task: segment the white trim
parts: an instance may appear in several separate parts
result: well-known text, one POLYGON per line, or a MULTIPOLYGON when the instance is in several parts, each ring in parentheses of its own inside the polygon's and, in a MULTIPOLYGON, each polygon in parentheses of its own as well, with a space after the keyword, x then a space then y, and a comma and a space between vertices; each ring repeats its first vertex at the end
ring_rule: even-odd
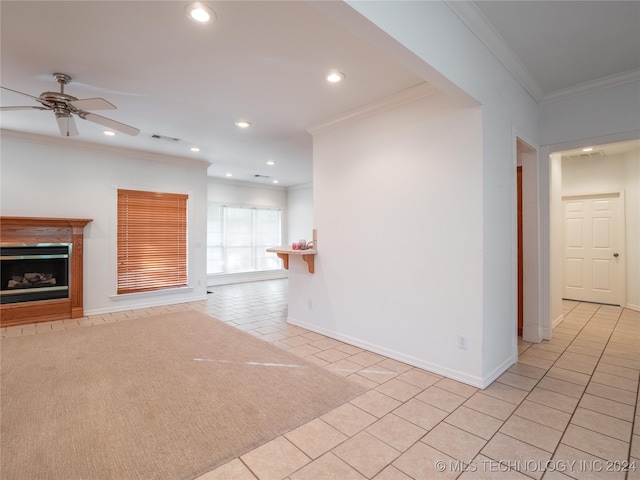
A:
POLYGON ((561 100, 580 94, 593 92, 599 90, 622 85, 640 80, 640 69, 634 69, 626 72, 615 74, 591 81, 549 93, 542 98, 542 103, 549 103, 554 101, 561 100))
POLYGON ((520 59, 477 6, 473 2, 448 0, 444 2, 518 82, 538 103, 546 103, 564 99, 577 95, 617 86, 640 80, 640 68, 608 76, 545 94, 533 76, 524 65, 520 59))
POLYGON ((72 140, 65 137, 53 137, 4 129, 0 129, 0 136, 20 139, 39 144, 89 151, 96 153, 116 154, 142 160, 146 160, 183 166, 201 167, 206 170, 210 166, 210 162, 187 157, 183 157, 175 156, 159 153, 119 147, 97 143, 91 143, 73 138, 72 140))
POLYGON ((226 178, 228 177, 219 177, 207 174, 207 183, 215 183, 225 185, 231 185, 248 187, 255 188, 263 188, 273 190, 277 190, 282 191, 292 187, 288 187, 271 183, 263 183, 256 181, 248 181, 226 178))
POLYGON ((564 320, 564 314, 562 314, 556 318, 552 323, 552 329, 561 324, 564 320))
POLYGON ((631 310, 640 312, 640 306, 631 304, 626 304, 624 308, 630 309, 631 310))
POLYGON ((308 330, 367 350, 427 371, 431 372, 483 389, 487 387, 500 375, 515 362, 511 356, 500 365, 487 377, 483 378, 445 367, 439 364, 429 362, 392 350, 373 344, 345 335, 288 316, 287 323, 304 328, 308 330))
MULTIPOLYGON (((122 294, 115 294, 109 295, 110 299, 115 301, 122 300, 127 300, 133 298, 137 298, 146 296, 150 296, 155 297, 159 295, 166 295, 193 291, 195 287, 191 286, 186 286, 182 287, 177 287, 165 288, 154 290, 148 290, 137 292, 133 292, 122 294)), ((140 308, 136 306, 135 309, 140 308)))
POLYGON ((281 269, 279 270, 272 270, 252 272, 247 272, 231 274, 217 274, 207 275, 207 287, 212 287, 216 286, 241 283, 258 281, 289 278, 287 270, 281 269))
POLYGON ((591 137, 555 144, 544 146, 549 149, 549 153, 558 153, 566 151, 579 149, 585 147, 590 147, 596 145, 604 145, 614 143, 618 143, 640 139, 640 130, 635 130, 631 131, 595 137, 591 137))
POLYGON ((462 1, 446 1, 444 2, 506 69, 527 92, 535 100, 540 103, 544 96, 544 92, 538 84, 533 76, 524 65, 520 59, 497 31, 486 17, 475 4, 474 2, 462 1))
POLYGON ((550 158, 548 148, 540 146, 537 151, 538 183, 538 193, 537 197, 538 205, 539 238, 538 253, 538 279, 539 305, 538 310, 539 340, 551 340, 553 327, 551 316, 551 213, 551 185, 550 158))
POLYGON ((290 186, 288 187, 287 188, 288 191, 293 191, 306 189, 313 188, 313 182, 309 182, 309 183, 302 184, 290 186))
POLYGON ((316 123, 309 126, 307 130, 310 134, 314 135, 333 128, 377 114, 420 99, 440 93, 440 91, 433 86, 427 83, 422 83, 418 85, 407 89, 395 94, 344 113, 332 119, 316 123))
MULTIPOLYGON (((93 309, 89 310, 85 308, 84 313, 85 317, 119 312, 123 311, 138 310, 161 306, 169 306, 183 303, 196 302, 206 300, 207 298, 205 294, 199 294, 184 298, 180 298, 178 299, 174 298, 159 300, 151 302, 141 303, 136 303, 134 306, 130 305, 113 308, 109 308, 93 309)), ((175 289, 171 292, 166 293, 175 293, 175 289)), ((112 300, 117 300, 117 298, 112 298, 112 300)), ((152 293, 159 293, 157 291, 152 293)))

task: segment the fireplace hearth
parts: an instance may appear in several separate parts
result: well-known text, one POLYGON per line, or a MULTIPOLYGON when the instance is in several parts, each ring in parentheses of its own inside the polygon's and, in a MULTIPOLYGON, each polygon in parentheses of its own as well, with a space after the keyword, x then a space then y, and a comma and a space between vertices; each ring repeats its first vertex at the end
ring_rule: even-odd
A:
POLYGON ((4 217, 0 218, 0 327, 54 320, 79 318, 84 316, 83 301, 83 254, 84 228, 92 219, 60 218, 4 217))

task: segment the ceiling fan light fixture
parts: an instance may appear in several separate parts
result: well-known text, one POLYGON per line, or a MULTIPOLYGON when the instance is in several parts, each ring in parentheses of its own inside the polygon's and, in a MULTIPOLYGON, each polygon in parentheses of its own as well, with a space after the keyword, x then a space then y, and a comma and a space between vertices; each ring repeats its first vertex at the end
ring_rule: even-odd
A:
POLYGON ((209 24, 214 22, 216 18, 216 14, 212 9, 200 2, 195 2, 188 4, 185 8, 185 13, 189 19, 198 23, 205 24, 209 24))

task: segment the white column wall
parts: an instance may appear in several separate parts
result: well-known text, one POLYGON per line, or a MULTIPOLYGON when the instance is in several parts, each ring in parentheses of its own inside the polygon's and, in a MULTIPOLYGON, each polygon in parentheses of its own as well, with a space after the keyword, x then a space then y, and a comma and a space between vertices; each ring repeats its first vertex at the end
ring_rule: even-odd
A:
POLYGON ((462 109, 440 93, 357 121, 341 123, 333 128, 314 134, 314 213, 318 236, 318 254, 315 261, 315 274, 308 273, 305 262, 290 259, 289 321, 409 363, 476 385, 482 384, 482 236, 481 113, 478 108, 462 109), (468 337, 468 350, 458 349, 458 336, 468 337))
POLYGON ((206 193, 206 163, 185 159, 170 159, 128 151, 95 147, 64 139, 16 136, 3 132, 1 148, 1 174, 0 213, 4 216, 57 217, 93 218, 84 231, 84 314, 93 314, 205 299, 206 193), (189 288, 168 291, 116 296, 117 188, 183 193, 189 195, 188 228, 189 288))
MULTIPOLYGON (((482 327, 482 381, 486 386, 516 360, 513 348, 517 318, 517 289, 512 281, 517 263, 517 247, 513 233, 516 227, 515 206, 516 201, 514 131, 529 141, 535 149, 538 145, 538 104, 466 26, 446 2, 436 0, 423 2, 370 2, 350 1, 346 3, 383 32, 380 36, 370 35, 383 47, 392 43, 389 49, 402 56, 398 43, 411 53, 402 57, 405 63, 441 90, 450 92, 463 91, 482 105, 482 202, 481 227, 468 235, 482 237, 482 279, 474 285, 474 292, 482 291, 482 304, 476 314, 482 327)), ((350 15, 341 15, 346 24, 350 15)), ((461 292, 461 300, 467 294, 472 292, 461 292)))
MULTIPOLYGON (((563 209, 562 200, 562 163, 561 154, 555 153, 549 155, 550 171, 550 187, 549 192, 550 200, 549 204, 550 238, 550 260, 549 264, 550 270, 550 300, 549 307, 552 327, 557 325, 564 319, 563 315, 562 300, 563 270, 563 258, 564 252, 562 247, 564 240, 563 209)), ((552 331, 549 331, 546 338, 552 338, 552 331)), ((542 162, 547 159, 541 159, 542 162)))

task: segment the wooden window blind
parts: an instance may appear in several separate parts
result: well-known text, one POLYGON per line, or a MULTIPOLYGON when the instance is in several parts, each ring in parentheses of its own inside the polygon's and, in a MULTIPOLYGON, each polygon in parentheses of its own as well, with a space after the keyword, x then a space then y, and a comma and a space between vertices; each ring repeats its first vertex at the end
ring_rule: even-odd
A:
POLYGON ((118 189, 118 214, 117 253, 118 261, 117 284, 117 293, 122 294, 171 288, 183 287, 187 285, 187 205, 188 195, 126 190, 118 189))

